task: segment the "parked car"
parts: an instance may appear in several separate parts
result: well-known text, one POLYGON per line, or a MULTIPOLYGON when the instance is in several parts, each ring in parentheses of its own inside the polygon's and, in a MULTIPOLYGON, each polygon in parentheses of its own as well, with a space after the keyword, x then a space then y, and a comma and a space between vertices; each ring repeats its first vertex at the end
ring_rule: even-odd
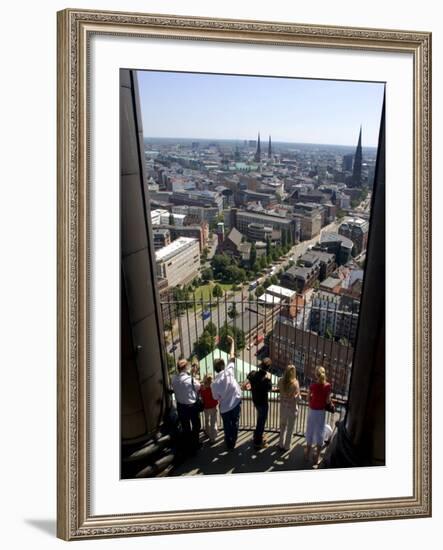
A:
POLYGON ((201 316, 203 320, 205 320, 211 317, 211 311, 207 310, 205 310, 203 311, 201 316))

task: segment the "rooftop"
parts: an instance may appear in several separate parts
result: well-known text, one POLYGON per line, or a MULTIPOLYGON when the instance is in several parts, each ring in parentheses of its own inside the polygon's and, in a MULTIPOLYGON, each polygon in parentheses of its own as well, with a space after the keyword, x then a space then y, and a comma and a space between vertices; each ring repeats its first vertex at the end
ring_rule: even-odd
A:
POLYGON ((281 286, 272 284, 267 288, 267 292, 276 294, 280 296, 291 298, 297 293, 293 290, 291 290, 281 286))
POLYGON ((167 246, 163 247, 155 252, 156 261, 164 261, 174 256, 181 251, 184 250, 195 243, 198 245, 197 239, 188 237, 179 237, 167 246))

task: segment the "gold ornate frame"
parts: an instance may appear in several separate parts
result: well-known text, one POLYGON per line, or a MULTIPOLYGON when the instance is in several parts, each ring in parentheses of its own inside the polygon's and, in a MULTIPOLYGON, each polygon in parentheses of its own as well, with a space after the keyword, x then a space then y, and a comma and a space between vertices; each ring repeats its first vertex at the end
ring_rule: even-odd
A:
POLYGON ((133 14, 70 9, 58 13, 58 511, 58 536, 66 540, 99 537, 176 533, 344 522, 421 517, 431 516, 431 323, 431 248, 431 33, 421 32, 321 26, 255 21, 242 21, 159 15, 133 14), (88 261, 87 221, 88 217, 88 101, 87 92, 88 46, 90 38, 94 33, 118 35, 243 42, 255 44, 298 45, 411 53, 414 60, 414 299, 414 425, 413 496, 402 498, 331 502, 316 504, 278 505, 125 515, 91 516, 89 506, 88 469, 88 352, 88 261))

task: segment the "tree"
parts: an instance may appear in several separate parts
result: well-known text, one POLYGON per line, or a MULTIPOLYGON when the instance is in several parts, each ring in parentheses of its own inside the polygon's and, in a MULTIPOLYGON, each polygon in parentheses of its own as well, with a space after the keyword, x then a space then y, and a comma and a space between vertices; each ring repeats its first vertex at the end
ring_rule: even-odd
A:
POLYGON ((272 246, 271 238, 267 237, 266 242, 266 256, 269 257, 271 256, 272 246))
POLYGON ((251 246, 250 254, 250 258, 249 263, 251 269, 253 269, 254 264, 255 265, 257 257, 256 248, 255 242, 253 242, 251 246))
POLYGON ((215 337, 205 330, 194 344, 193 348, 193 352, 198 358, 200 360, 205 357, 212 352, 215 348, 215 337))
POLYGON ((211 263, 215 278, 225 278, 226 269, 230 266, 232 262, 230 257, 225 254, 218 254, 213 257, 211 263))
POLYGON ((267 258, 265 256, 261 256, 258 261, 260 269, 265 269, 267 266, 267 258))
POLYGON ((267 279, 263 282, 263 286, 266 290, 271 284, 270 279, 269 278, 267 279))
POLYGON ((252 302, 254 301, 254 297, 253 293, 249 293, 248 298, 249 301, 252 302))
POLYGON ((173 289, 173 299, 175 303, 176 301, 177 314, 181 313, 187 309, 191 304, 189 297, 190 290, 187 286, 180 287, 178 286, 173 289))
POLYGON ((278 278, 275 274, 271 276, 270 279, 271 284, 276 285, 278 285, 278 278))
POLYGON ((213 271, 209 266, 208 268, 204 268, 201 273, 202 279, 206 283, 212 280, 213 280, 214 276, 213 271))
POLYGON ((223 290, 221 286, 217 284, 215 285, 214 286, 212 292, 213 297, 216 298, 222 298, 223 296, 223 290))
POLYGON ((206 332, 210 335, 215 337, 217 333, 217 328, 214 322, 210 321, 205 325, 204 332, 206 332))
POLYGON ((232 326, 228 326, 226 322, 219 330, 219 342, 218 347, 223 351, 229 353, 231 345, 227 338, 228 335, 234 338, 236 352, 237 352, 245 348, 245 334, 240 328, 232 326))
POLYGON ((169 353, 166 353, 167 367, 169 375, 172 376, 176 371, 176 365, 175 360, 173 355, 169 353))
POLYGON ((227 313, 230 319, 233 319, 237 317, 238 315, 238 311, 237 311, 235 302, 233 302, 230 306, 227 313))
POLYGON ((282 230, 281 239, 281 244, 284 249, 286 247, 288 242, 287 235, 287 230, 285 229, 282 230))
POLYGON ((175 226, 175 221, 174 214, 171 212, 169 215, 169 225, 175 226))
POLYGON ((261 285, 260 285, 255 289, 255 293, 256 297, 260 297, 265 291, 264 287, 261 285))

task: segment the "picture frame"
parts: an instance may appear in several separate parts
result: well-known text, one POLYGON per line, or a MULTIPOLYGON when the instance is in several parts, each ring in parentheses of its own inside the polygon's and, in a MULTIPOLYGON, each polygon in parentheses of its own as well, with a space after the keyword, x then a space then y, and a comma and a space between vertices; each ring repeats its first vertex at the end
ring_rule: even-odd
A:
POLYGON ((431 34, 426 32, 305 25, 290 23, 227 20, 198 17, 125 13, 69 9, 58 13, 58 164, 57 168, 58 218, 58 334, 57 405, 58 409, 57 534, 64 540, 135 535, 148 535, 376 520, 427 517, 431 515, 431 240, 431 34), (91 201, 91 150, 95 145, 91 140, 91 80, 97 67, 91 61, 92 40, 96 36, 157 41, 160 45, 171 39, 218 45, 242 44, 254 47, 264 46, 349 51, 357 55, 369 52, 409 55, 412 61, 413 122, 412 171, 412 231, 409 243, 412 259, 413 294, 407 303, 412 313, 412 372, 410 400, 412 404, 411 493, 405 496, 345 499, 294 503, 223 506, 170 510, 100 513, 93 511, 91 501, 95 498, 91 484, 97 464, 91 458, 91 440, 94 436, 90 413, 93 406, 91 362, 92 331, 95 318, 91 311, 91 263, 98 248, 92 248, 95 210, 91 201))

